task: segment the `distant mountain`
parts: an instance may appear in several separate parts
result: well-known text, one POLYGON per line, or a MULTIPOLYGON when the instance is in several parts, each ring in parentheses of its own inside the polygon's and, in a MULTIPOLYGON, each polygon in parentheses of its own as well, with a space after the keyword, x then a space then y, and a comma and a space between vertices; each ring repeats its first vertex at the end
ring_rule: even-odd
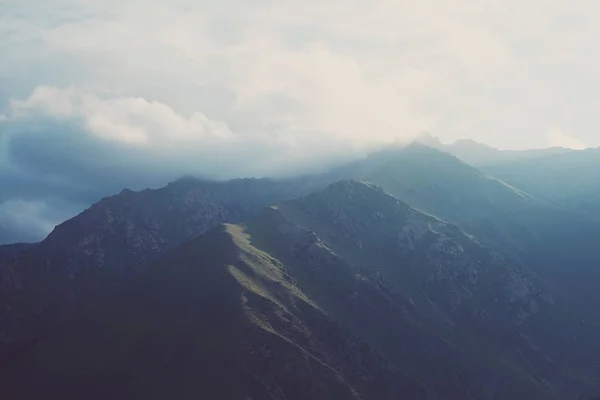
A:
POLYGON ((330 181, 349 178, 365 180, 378 185, 415 208, 458 224, 496 248, 516 258, 521 257, 542 243, 547 232, 552 231, 554 226, 562 226, 564 221, 573 219, 571 215, 565 215, 564 211, 527 193, 490 176, 447 153, 418 143, 414 143, 405 148, 382 151, 374 154, 365 159, 332 171, 329 177, 330 181))
POLYGON ((415 208, 457 224, 505 256, 515 260, 546 278, 559 287, 582 299, 582 307, 600 307, 600 299, 595 288, 600 284, 600 276, 595 267, 600 253, 594 239, 600 235, 600 222, 596 219, 541 196, 532 195, 526 188, 513 186, 492 176, 493 171, 484 172, 467 164, 456 157, 441 151, 416 142, 408 147, 381 151, 355 163, 341 167, 331 172, 327 178, 331 181, 348 178, 361 179, 378 185, 415 208))
POLYGON ((538 197, 578 212, 588 213, 591 217, 600 215, 600 175, 597 171, 600 167, 600 149, 588 149, 570 153, 511 163, 488 166, 485 170, 489 173, 526 190, 538 197))
POLYGON ((588 305, 600 307, 597 289, 600 284, 600 272, 598 268, 599 253, 597 239, 600 235, 600 173, 600 149, 588 149, 567 154, 557 155, 530 160, 486 167, 485 172, 528 192, 537 198, 569 212, 571 217, 546 229, 547 234, 542 247, 537 251, 535 265, 541 266, 545 271, 550 271, 552 278, 563 286, 585 298, 588 305))
MULTIPOLYGON (((292 361, 302 354, 314 356, 325 369, 311 364, 296 366, 299 376, 321 377, 316 387, 274 386, 268 382, 271 371, 278 386, 286 379, 288 361, 267 362, 261 349, 250 365, 232 372, 231 398, 239 398, 237 389, 254 397, 291 398, 290 389, 302 396, 378 398, 408 391, 419 399, 424 388, 429 398, 489 399, 492 392, 502 398, 571 398, 588 388, 598 388, 600 372, 591 365, 598 359, 597 328, 600 275, 597 271, 599 221, 518 182, 500 180, 490 168, 482 171, 445 152, 416 143, 405 148, 385 150, 322 174, 287 180, 242 179, 224 182, 183 179, 158 190, 128 191, 104 199, 60 226, 41 244, 0 246, 0 369, 14 371, 14 383, 61 392, 64 382, 81 379, 81 386, 71 385, 73 393, 105 384, 105 398, 126 390, 141 393, 125 375, 146 365, 140 386, 157 380, 156 393, 175 387, 197 391, 187 369, 208 368, 197 356, 208 350, 201 344, 206 326, 190 320, 196 310, 211 321, 227 312, 220 309, 249 287, 244 285, 203 298, 205 273, 221 276, 206 282, 212 287, 232 279, 231 271, 212 265, 210 257, 230 260, 230 250, 259 261, 259 289, 272 280, 272 268, 283 268, 287 275, 265 310, 254 303, 248 307, 269 320, 277 338, 293 345, 289 354, 278 341, 272 345, 292 361), (64 365, 53 365, 52 379, 36 360, 54 360, 56 350, 83 337, 82 348, 67 347, 64 365), (298 240, 326 252, 315 258, 293 256, 298 240), (326 287, 319 286, 329 256, 338 266, 326 287), (123 365, 114 375, 106 371, 101 385, 92 368, 106 369, 108 365, 123 365), (282 304, 297 320, 284 313, 276 318, 266 311, 282 304), (312 307, 294 310, 296 292, 312 307), (77 364, 91 368, 78 377, 68 371, 77 364), (279 219, 299 236, 274 227, 279 219), (186 336, 170 326, 180 326, 196 335, 186 336), (315 271, 311 281, 303 278, 304 268, 315 271), (201 353, 184 358, 189 345, 201 353), (129 338, 140 347, 130 348, 120 338, 129 338), (384 192, 370 185, 347 180, 368 181, 383 188, 384 192), (75 357, 87 354, 96 366, 75 357), (408 316, 396 323, 398 309, 408 316), (394 275, 399 264, 412 266, 394 275), (393 348, 399 341, 412 350, 393 348), (355 348, 365 349, 366 358, 355 353, 355 348), (447 365, 439 359, 438 354, 447 354, 447 365), (180 279, 191 283, 180 291, 180 279), (262 371, 250 379, 247 370, 262 371), (346 303, 358 295, 358 305, 346 303), (252 237, 246 246, 242 240, 247 234, 252 237), (356 318, 343 312, 355 309, 356 318), (512 382, 509 387, 499 388, 502 382, 512 382), (279 207, 261 211, 276 202, 279 207), (194 308, 182 307, 187 300, 194 308), (146 334, 148 342, 137 342, 146 334), (218 228, 223 223, 238 224, 218 228)), ((237 310, 232 324, 239 325, 242 338, 222 335, 224 327, 215 323, 215 335, 246 348, 255 348, 245 337, 261 327, 237 310)), ((197 382, 208 387, 206 393, 223 390, 222 369, 197 382)), ((222 353, 220 347, 213 353, 233 362, 240 353, 222 353)), ((268 342, 262 330, 256 337, 268 342)))
POLYGON ((245 224, 220 226, 174 250, 112 294, 99 294, 93 303, 82 304, 70 321, 23 350, 3 373, 5 392, 17 399, 59 397, 63 399, 139 398, 308 399, 575 399, 587 387, 598 334, 591 322, 582 323, 578 315, 528 272, 508 262, 456 226, 416 211, 376 186, 354 181, 341 181, 307 197, 268 208, 245 224))
MULTIPOLYGON (((280 200, 290 199, 321 189, 331 183, 343 179, 359 179, 375 183, 413 207, 456 223, 505 255, 518 260, 574 292, 582 286, 574 273, 565 278, 565 266, 583 258, 593 258, 599 253, 594 249, 575 252, 576 247, 587 242, 581 238, 595 237, 597 224, 586 225, 570 214, 489 176, 446 153, 418 144, 414 144, 406 148, 383 151, 351 164, 342 166, 328 173, 285 181, 247 179, 219 182, 184 179, 157 190, 148 190, 137 193, 125 190, 118 195, 106 198, 74 218, 57 227, 47 239, 25 251, 8 254, 0 246, 0 286, 5 300, 0 309, 0 360, 4 348, 14 348, 15 341, 25 342, 69 315, 73 305, 89 292, 106 290, 93 275, 93 271, 101 269, 112 276, 103 280, 111 286, 166 251, 224 222, 237 223, 250 218, 265 207, 280 200), (544 255, 555 254, 558 241, 574 250, 549 259, 544 255), (570 232, 576 241, 564 240, 565 231, 570 232), (549 242, 553 251, 547 251, 549 242)), ((599 276, 586 267, 585 293, 592 293, 599 276)), ((600 304, 600 300, 590 297, 589 304, 600 304)))
POLYGON ((459 140, 451 144, 445 144, 435 137, 425 135, 418 139, 419 142, 428 146, 454 155, 469 164, 479 167, 489 166, 499 164, 504 164, 521 161, 532 160, 549 156, 574 153, 575 150, 558 147, 547 148, 543 149, 519 150, 500 150, 479 142, 469 139, 459 140))
POLYGON ((449 154, 416 142, 404 148, 381 151, 353 164, 343 167, 334 172, 341 176, 346 176, 363 179, 377 184, 408 203, 412 206, 434 214, 460 222, 472 221, 509 210, 541 205, 530 195, 484 173, 449 154))

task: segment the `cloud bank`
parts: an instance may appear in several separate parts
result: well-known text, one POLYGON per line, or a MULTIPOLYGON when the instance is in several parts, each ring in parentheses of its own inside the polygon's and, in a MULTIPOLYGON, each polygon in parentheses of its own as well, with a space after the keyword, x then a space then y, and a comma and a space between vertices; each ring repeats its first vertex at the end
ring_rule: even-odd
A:
POLYGON ((278 176, 316 170, 391 143, 406 141, 425 131, 448 141, 467 136, 503 148, 539 147, 548 143, 567 146, 600 145, 594 126, 600 106, 596 93, 600 93, 600 51, 593 40, 600 32, 600 9, 590 0, 569 4, 555 0, 494 0, 475 4, 467 0, 406 2, 386 0, 316 1, 191 1, 129 0, 94 2, 82 0, 6 0, 0 13, 0 183, 0 227, 14 240, 39 240, 52 226, 102 197, 125 188, 157 187, 184 174, 224 179, 235 176, 278 176), (557 127, 549 135, 546 126, 557 127))

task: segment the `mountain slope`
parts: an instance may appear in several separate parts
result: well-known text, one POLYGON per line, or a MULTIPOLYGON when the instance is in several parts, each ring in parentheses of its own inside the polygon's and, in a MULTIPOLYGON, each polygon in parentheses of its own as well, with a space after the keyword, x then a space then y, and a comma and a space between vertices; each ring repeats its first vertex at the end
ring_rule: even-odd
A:
POLYGON ((222 226, 180 248, 111 300, 85 313, 53 335, 41 341, 9 371, 5 389, 20 399, 60 396, 64 398, 145 398, 295 399, 426 398, 420 385, 389 365, 365 344, 351 337, 288 280, 280 264, 248 243, 246 236, 238 226, 222 226), (41 356, 46 362, 38 363, 41 356))
POLYGON ((243 225, 225 225, 174 250, 113 295, 100 295, 60 329, 36 342, 10 365, 4 384, 19 398, 40 398, 51 393, 67 398, 164 398, 167 393, 178 398, 215 397, 219 398, 332 399, 559 399, 568 391, 574 398, 588 383, 580 381, 590 370, 573 362, 580 359, 580 346, 567 337, 577 328, 580 341, 589 344, 586 327, 575 327, 547 289, 521 269, 509 264, 456 226, 418 212, 382 190, 364 182, 344 181, 300 200, 277 204, 243 225), (565 326, 555 325, 548 316, 560 317, 565 326), (562 334, 562 348, 551 349, 562 334))
POLYGON ((381 186, 412 206, 458 222, 467 222, 513 209, 517 209, 539 204, 533 197, 494 178, 490 177, 450 155, 417 143, 413 144, 403 149, 386 151, 374 154, 367 161, 355 163, 355 171, 350 169, 347 173, 355 179, 363 179, 381 186))
POLYGON ((415 208, 457 224, 506 257, 512 259, 546 279, 558 289, 568 292, 581 308, 587 308, 590 313, 597 313, 600 301, 596 288, 600 283, 596 260, 600 257, 600 252, 594 240, 600 233, 600 221, 505 183, 463 162, 454 156, 415 142, 406 148, 388 150, 373 154, 365 159, 339 168, 326 175, 330 181, 348 178, 365 180, 375 183, 415 208))
POLYGON ((285 181, 246 179, 223 182, 208 182, 189 179, 178 181, 163 188, 136 193, 129 191, 104 199, 76 217, 60 225, 46 240, 23 251, 4 251, 9 247, 0 247, 0 284, 4 301, 0 308, 0 361, 6 352, 32 339, 70 314, 74 303, 80 302, 90 292, 107 290, 164 252, 223 222, 237 223, 250 218, 269 204, 320 189, 339 179, 361 179, 373 182, 414 207, 458 224, 506 256, 517 260, 579 296, 578 288, 585 286, 586 302, 595 307, 600 301, 595 295, 596 277, 589 268, 584 283, 564 265, 588 265, 587 259, 593 260, 597 252, 578 251, 577 246, 589 242, 583 239, 592 237, 598 224, 592 224, 488 176, 450 155, 422 145, 415 144, 405 149, 386 151, 374 154, 365 159, 336 169, 329 173, 285 181), (558 255, 547 249, 560 249, 565 243, 572 243, 568 251, 558 255), (93 273, 98 268, 104 271, 102 280, 93 273), (565 240, 565 231, 578 239, 565 240))
MULTIPOLYGON (((286 203, 288 211, 291 204, 297 204, 286 215, 297 223, 317 232, 335 251, 356 264, 376 266, 395 286, 400 287, 434 317, 441 309, 457 325, 474 334, 467 342, 477 342, 481 337, 494 338, 493 347, 500 348, 503 357, 517 351, 519 359, 525 354, 535 354, 539 361, 528 360, 527 364, 541 366, 550 375, 563 373, 555 370, 582 363, 590 365, 598 354, 598 345, 595 339, 598 329, 596 314, 582 309, 560 294, 550 290, 534 275, 522 268, 509 263, 455 226, 412 210, 388 194, 367 185, 350 182, 347 188, 341 183, 332 185, 325 191, 309 196, 305 201, 286 203), (403 262, 412 268, 400 268, 403 262), (546 356, 554 360, 546 365, 546 356), (428 310, 432 302, 437 306, 428 310)), ((434 332, 443 332, 445 327, 436 325, 434 332)), ((489 342, 481 347, 490 347, 489 342)))
POLYGON ((485 168, 487 172, 529 192, 539 198, 564 210, 563 214, 569 217, 546 228, 546 236, 543 244, 534 255, 536 264, 550 272, 548 276, 572 292, 584 297, 589 306, 597 308, 600 304, 597 288, 600 283, 600 274, 597 267, 600 255, 596 239, 600 233, 600 176, 597 172, 600 167, 600 149, 589 149, 565 154, 508 164, 499 164, 485 168))
POLYGON ((524 189, 537 196, 564 207, 596 217, 600 208, 598 201, 600 197, 600 178, 597 171, 600 166, 600 149, 588 149, 574 152, 507 164, 503 163, 486 167, 486 171, 493 175, 524 189))
MULTIPOLYGON (((529 398, 550 398, 595 385, 594 360, 599 356, 596 338, 599 298, 596 290, 600 275, 595 272, 597 223, 491 177, 452 156, 419 144, 404 149, 385 151, 321 175, 286 181, 238 180, 227 182, 180 181, 158 190, 135 193, 128 191, 104 200, 59 227, 43 242, 32 246, 0 246, 0 365, 7 366, 39 346, 58 347, 55 335, 76 338, 61 330, 74 314, 96 303, 105 304, 105 296, 145 271, 155 258, 224 222, 240 223, 270 204, 318 189, 338 179, 353 178, 370 180, 417 209, 450 220, 481 239, 484 246, 455 226, 414 210, 369 185, 352 183, 333 185, 327 190, 296 202, 282 203, 241 228, 251 236, 253 251, 266 252, 294 273, 289 278, 312 304, 316 304, 342 330, 389 359, 390 366, 427 388, 429 395, 449 392, 458 398, 489 398, 489 392, 510 398, 529 392, 529 398), (308 251, 321 242, 313 279, 299 285, 305 267, 316 262, 282 250, 295 248, 299 239, 308 251), (320 286, 322 256, 338 267, 328 286, 320 286), (558 287, 570 290, 570 297, 548 286, 525 268, 532 269, 558 287), (298 237, 278 232, 277 214, 292 231, 306 232, 298 237), (407 318, 388 330, 396 310, 410 310, 407 318), (403 337, 407 343, 417 343, 410 352, 396 347, 393 337, 403 337), (336 301, 327 296, 342 281, 351 283, 338 289, 336 301), (505 381, 512 382, 513 396, 499 387, 505 381), (356 203, 362 197, 348 198, 347 193, 364 193, 367 201, 356 203), (360 307, 346 303, 360 293, 360 307), (387 311, 377 313, 369 304, 378 304, 387 311), (448 363, 442 363, 437 355, 445 353, 448 363), (397 269, 398 265, 412 265, 411 269, 397 269), (359 317, 353 317, 344 310, 354 310, 359 317), (520 268, 506 258, 519 260, 520 268), (376 327, 365 332, 364 325, 376 327)), ((133 304, 123 316, 143 308, 126 294, 121 294, 121 304, 133 304)), ((165 280, 173 263, 161 263, 165 280)), ((122 324, 111 320, 107 320, 90 324, 122 324)), ((125 364, 126 356, 120 355, 116 362, 125 364)), ((152 298, 148 288, 141 297, 152 298)), ((110 303, 115 311, 123 305, 110 303)), ((163 318, 149 315, 151 322, 163 318)))
POLYGON ((15 246, 0 246, 0 284, 2 300, 0 304, 0 363, 7 353, 35 338, 69 315, 75 304, 82 301, 89 292, 106 290, 122 281, 124 277, 164 252, 224 222, 239 222, 251 217, 268 205, 278 200, 296 197, 302 190, 300 183, 254 179, 242 179, 225 182, 210 182, 191 179, 184 179, 157 190, 147 190, 137 193, 125 190, 118 195, 105 198, 74 218, 60 225, 41 243, 15 251, 15 246), (104 270, 102 280, 95 274, 96 270, 104 270))
POLYGON ((389 150, 374 154, 365 159, 333 171, 330 180, 337 180, 347 178, 369 181, 383 188, 415 208, 458 224, 504 253, 518 259, 533 249, 544 240, 545 233, 555 225, 559 226, 566 220, 572 219, 571 215, 566 215, 563 211, 503 182, 489 176, 451 155, 415 142, 405 149, 389 150))

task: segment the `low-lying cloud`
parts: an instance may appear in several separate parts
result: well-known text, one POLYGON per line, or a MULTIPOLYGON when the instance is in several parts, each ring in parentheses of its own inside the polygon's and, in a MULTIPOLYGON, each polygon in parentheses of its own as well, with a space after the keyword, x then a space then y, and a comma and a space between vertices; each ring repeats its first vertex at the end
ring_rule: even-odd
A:
POLYGON ((9 199, 0 205, 0 226, 12 234, 0 235, 0 242, 40 240, 58 223, 106 195, 117 192, 124 188, 141 189, 147 187, 157 187, 184 175, 221 179, 243 176, 279 177, 313 172, 342 161, 357 157, 380 145, 406 139, 410 135, 354 137, 356 130, 326 132, 307 125, 304 129, 283 124, 276 128, 233 129, 224 121, 210 119, 200 111, 185 113, 176 111, 167 104, 138 97, 118 95, 109 91, 72 86, 67 88, 39 86, 26 99, 12 99, 2 117, 1 157, 2 169, 0 176, 5 189, 3 195, 9 199), (63 200, 58 209, 56 203, 49 200, 55 196, 63 200))

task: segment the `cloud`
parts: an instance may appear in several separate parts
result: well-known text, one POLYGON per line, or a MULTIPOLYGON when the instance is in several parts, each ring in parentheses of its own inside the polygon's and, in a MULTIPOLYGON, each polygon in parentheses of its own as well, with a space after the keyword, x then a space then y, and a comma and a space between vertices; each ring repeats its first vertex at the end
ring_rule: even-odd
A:
MULTIPOLYGON (((313 116, 317 120, 313 125, 310 118, 300 119, 303 114, 314 112, 310 107, 297 112, 285 111, 287 118, 298 118, 297 123, 269 127, 266 120, 259 121, 245 129, 232 130, 225 121, 211 120, 201 112, 179 113, 166 104, 137 97, 121 97, 112 93, 85 88, 71 87, 64 89, 40 86, 25 100, 12 100, 5 116, 5 151, 11 164, 23 169, 39 167, 39 173, 47 174, 55 170, 57 176, 80 173, 82 169, 92 169, 97 172, 109 168, 127 175, 143 174, 172 178, 189 173, 219 178, 229 178, 239 176, 278 176, 315 169, 308 161, 324 166, 340 158, 361 153, 386 140, 393 141, 404 136, 382 133, 364 136, 352 124, 360 123, 361 117, 354 120, 347 117, 328 120, 320 115, 313 116), (330 126, 330 130, 317 130, 317 126, 330 126)), ((252 100, 239 100, 239 109, 262 107, 262 102, 277 101, 248 90, 250 97, 259 97, 252 100)), ((260 111, 253 109, 247 112, 256 118, 260 111)), ((273 121, 278 117, 274 109, 273 121)))
POLYGON ((548 133, 548 146, 555 147, 560 147, 572 149, 576 149, 580 150, 589 147, 583 142, 577 138, 564 133, 560 128, 555 128, 551 129, 548 133))
POLYGON ((466 136, 503 148, 539 147, 549 141, 580 146, 553 133, 550 139, 545 127, 556 125, 568 132, 576 132, 587 145, 600 145, 592 132, 598 111, 600 52, 593 39, 600 34, 594 1, 583 0, 571 5, 558 0, 540 1, 494 0, 479 4, 467 0, 403 2, 389 0, 305 1, 111 0, 96 2, 84 0, 5 1, 0 16, 0 180, 2 201, 23 201, 77 212, 91 202, 125 187, 159 186, 185 173, 218 178, 247 175, 277 176, 319 169, 396 141, 406 141, 424 131, 448 141, 466 136))
POLYGON ((186 141, 201 138, 207 142, 218 140, 225 142, 233 136, 226 124, 209 120, 204 114, 196 112, 188 116, 183 116, 177 113, 169 106, 158 102, 151 102, 139 97, 109 97, 71 87, 63 90, 46 86, 38 86, 29 98, 22 101, 16 100, 11 101, 9 113, 4 120, 26 120, 40 116, 59 120, 72 121, 77 120, 82 122, 82 134, 89 133, 97 136, 101 139, 129 144, 139 144, 158 145, 161 140, 178 141, 186 141))
POLYGON ((50 208, 45 202, 39 201, 27 201, 15 199, 2 202, 0 202, 0 234, 0 240, 19 242, 30 242, 38 240, 46 235, 53 229, 55 224, 59 223, 65 216, 55 215, 55 211, 50 208), (6 237, 3 237, 3 232, 6 237))

